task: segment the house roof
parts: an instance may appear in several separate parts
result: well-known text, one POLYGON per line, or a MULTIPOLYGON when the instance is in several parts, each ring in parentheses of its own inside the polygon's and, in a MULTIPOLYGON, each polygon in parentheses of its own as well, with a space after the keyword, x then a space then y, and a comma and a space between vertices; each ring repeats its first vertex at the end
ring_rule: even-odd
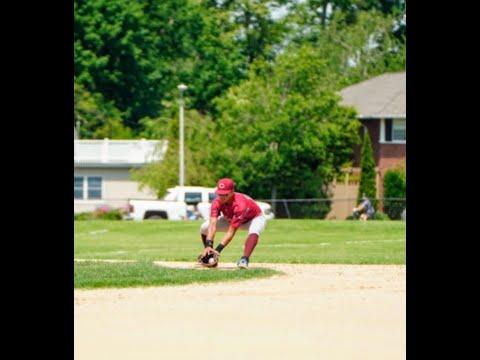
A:
POLYGON ((110 168, 127 167, 139 167, 151 162, 162 160, 166 152, 168 144, 168 140, 113 140, 105 139, 103 140, 74 140, 74 167, 106 167, 110 168))
POLYGON ((342 98, 342 105, 346 105, 355 107, 359 114, 358 118, 406 118, 406 72, 401 72, 397 73, 387 73, 347 87, 340 91, 342 98))

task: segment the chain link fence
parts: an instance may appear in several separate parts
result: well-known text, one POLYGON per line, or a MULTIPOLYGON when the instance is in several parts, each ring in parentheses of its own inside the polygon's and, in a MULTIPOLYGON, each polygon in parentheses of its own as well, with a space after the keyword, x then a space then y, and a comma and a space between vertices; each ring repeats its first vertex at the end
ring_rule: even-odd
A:
MULTIPOLYGON (((352 198, 332 199, 325 198, 309 199, 255 199, 270 204, 275 217, 279 219, 335 219, 340 220, 357 218, 359 214, 354 214, 353 209, 359 205, 356 198, 352 198)), ((395 220, 406 219, 406 198, 375 198, 377 199, 370 199, 376 210, 376 219, 388 219, 395 220)), ((80 201, 74 203, 74 212, 77 213, 97 211, 106 208, 125 210, 128 209, 128 199, 104 199, 95 201, 87 202, 80 201)))
MULTIPOLYGON (((358 217, 358 213, 354 213, 353 208, 359 205, 356 198, 334 199, 319 198, 317 199, 258 199, 258 201, 262 201, 270 204, 275 217, 281 219, 354 219, 358 217)), ((371 200, 372 204, 376 210, 374 217, 380 220, 388 219, 395 220, 406 220, 406 198, 377 198, 371 200)))

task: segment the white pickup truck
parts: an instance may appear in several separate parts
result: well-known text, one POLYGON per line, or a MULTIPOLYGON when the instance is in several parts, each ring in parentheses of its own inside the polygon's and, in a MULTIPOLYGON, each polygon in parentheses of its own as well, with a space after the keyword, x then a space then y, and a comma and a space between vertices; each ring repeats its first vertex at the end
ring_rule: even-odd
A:
MULTIPOLYGON (((190 218, 193 214, 193 218, 199 218, 208 219, 210 214, 211 202, 216 197, 215 188, 200 187, 192 186, 177 186, 167 190, 167 193, 162 200, 137 200, 133 199, 129 200, 129 213, 128 217, 134 220, 155 219, 182 220, 190 218)), ((267 219, 272 219, 274 216, 270 204, 262 202, 257 202, 267 219)))

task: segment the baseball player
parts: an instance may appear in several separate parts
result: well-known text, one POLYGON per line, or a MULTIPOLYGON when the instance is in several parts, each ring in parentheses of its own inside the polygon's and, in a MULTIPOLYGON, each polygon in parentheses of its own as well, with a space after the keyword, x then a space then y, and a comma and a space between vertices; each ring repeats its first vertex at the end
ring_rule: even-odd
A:
POLYGON ((218 180, 216 192, 217 198, 214 199, 211 206, 210 219, 202 224, 200 230, 203 243, 205 248, 201 256, 206 256, 213 252, 217 255, 229 244, 238 229, 247 230, 248 234, 245 244, 243 256, 239 260, 236 265, 240 268, 248 268, 250 256, 258 242, 259 236, 264 229, 266 224, 266 219, 261 209, 252 198, 244 194, 235 191, 235 185, 232 179, 226 178, 218 180), (213 243, 215 235, 217 231, 226 232, 222 239, 215 249, 213 249, 213 243))
POLYGON ((366 220, 369 219, 373 218, 375 211, 375 210, 369 199, 364 195, 362 197, 362 201, 359 205, 359 206, 354 208, 353 211, 355 215, 355 213, 357 214, 361 213, 360 216, 360 220, 364 221, 368 221, 366 220))

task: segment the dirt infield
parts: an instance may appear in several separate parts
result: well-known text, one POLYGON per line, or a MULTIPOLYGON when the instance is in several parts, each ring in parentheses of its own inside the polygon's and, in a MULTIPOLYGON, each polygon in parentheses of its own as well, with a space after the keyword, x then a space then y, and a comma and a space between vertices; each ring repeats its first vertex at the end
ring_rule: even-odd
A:
MULTIPOLYGON (((287 274, 266 279, 180 286, 105 290, 75 290, 74 296, 75 360, 172 359, 293 359, 406 359, 406 267, 401 265, 306 265, 262 264, 256 265, 281 270, 287 274)), ((186 263, 160 263, 175 267, 192 267, 186 263)), ((234 264, 222 264, 226 269, 234 264)))

